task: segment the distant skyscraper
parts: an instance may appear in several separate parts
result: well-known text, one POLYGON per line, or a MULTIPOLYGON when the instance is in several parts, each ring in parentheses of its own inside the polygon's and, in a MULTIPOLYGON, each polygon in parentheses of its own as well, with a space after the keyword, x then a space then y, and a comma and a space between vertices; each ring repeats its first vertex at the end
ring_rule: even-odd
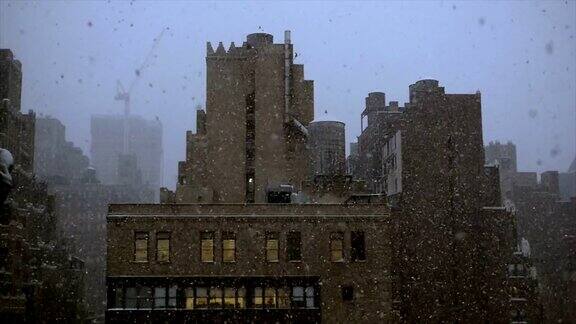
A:
POLYGON ((500 185, 503 199, 509 197, 513 184, 515 181, 517 170, 517 161, 516 146, 511 142, 502 145, 499 141, 495 142, 491 142, 484 148, 485 154, 485 160, 487 164, 498 166, 500 178, 500 185))
POLYGON ((336 121, 314 121, 308 126, 309 136, 309 143, 311 159, 311 169, 313 175, 343 175, 345 172, 345 123, 336 121))
MULTIPOLYGON (((155 191, 155 196, 158 196, 158 191, 161 185, 161 173, 163 157, 162 138, 162 123, 158 120, 146 120, 140 116, 130 115, 128 122, 128 154, 136 156, 136 167, 140 170, 142 177, 142 184, 155 191)), ((123 152, 124 127, 123 116, 119 115, 96 115, 91 118, 91 156, 92 164, 96 169, 98 179, 104 184, 120 184, 119 169, 119 160, 123 152)))

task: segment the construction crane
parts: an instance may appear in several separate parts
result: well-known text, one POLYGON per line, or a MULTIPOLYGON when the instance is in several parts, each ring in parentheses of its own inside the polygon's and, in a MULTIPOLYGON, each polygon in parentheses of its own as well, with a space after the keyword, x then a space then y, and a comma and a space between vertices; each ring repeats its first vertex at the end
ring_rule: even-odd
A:
POLYGON ((123 154, 128 154, 129 134, 129 125, 128 121, 130 113, 130 94, 137 82, 140 78, 144 69, 149 66, 155 50, 158 46, 165 32, 169 28, 164 28, 157 37, 153 39, 153 44, 143 62, 139 68, 135 70, 135 76, 130 85, 127 89, 123 86, 120 80, 117 80, 115 100, 124 101, 124 106, 123 137, 123 154))

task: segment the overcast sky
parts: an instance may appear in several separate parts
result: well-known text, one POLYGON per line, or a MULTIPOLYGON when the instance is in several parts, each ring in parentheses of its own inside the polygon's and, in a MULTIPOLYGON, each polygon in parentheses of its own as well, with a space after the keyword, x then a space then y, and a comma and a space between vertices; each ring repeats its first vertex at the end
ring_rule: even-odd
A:
POLYGON ((174 188, 177 172, 177 161, 185 159, 185 130, 194 130, 196 105, 205 106, 205 50, 207 41, 241 44, 248 33, 265 32, 273 34, 277 43, 283 42, 283 30, 291 30, 298 63, 305 65, 305 78, 315 80, 315 109, 317 117, 336 119, 346 123, 348 142, 354 141, 360 130, 360 115, 367 92, 384 91, 388 100, 407 101, 409 85, 422 78, 438 79, 448 93, 482 93, 484 144, 492 140, 511 141, 517 145, 519 169, 527 171, 566 170, 576 154, 576 1, 514 2, 422 2, 390 3, 294 2, 266 3, 223 2, 219 3, 126 1, 24 2, 0 1, 0 48, 11 48, 23 66, 23 110, 33 109, 39 114, 50 115, 61 120, 67 126, 67 137, 89 154, 91 114, 122 113, 122 103, 114 100, 116 80, 129 85, 152 46, 153 40, 164 28, 169 28, 157 47, 150 65, 143 72, 132 93, 132 111, 148 118, 159 116, 164 126, 164 182, 174 188))

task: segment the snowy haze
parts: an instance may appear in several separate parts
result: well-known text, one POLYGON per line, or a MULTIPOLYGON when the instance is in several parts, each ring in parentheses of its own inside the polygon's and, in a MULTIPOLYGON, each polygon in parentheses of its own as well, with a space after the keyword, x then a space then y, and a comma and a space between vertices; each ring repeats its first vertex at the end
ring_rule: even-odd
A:
POLYGON ((315 108, 317 117, 337 119, 346 123, 347 142, 354 141, 360 130, 360 115, 367 92, 384 91, 388 100, 408 101, 408 85, 422 78, 437 78, 448 93, 482 93, 484 143, 494 140, 512 141, 517 145, 519 169, 525 171, 566 170, 576 154, 576 1, 544 2, 485 2, 331 3, 284 2, 280 3, 125 2, 24 2, 0 1, 0 48, 11 48, 23 66, 23 88, 22 109, 56 117, 66 125, 68 138, 89 154, 91 114, 122 113, 122 103, 114 99, 117 78, 128 87, 162 28, 169 28, 160 42, 151 61, 132 91, 132 111, 149 119, 159 116, 164 126, 164 184, 173 188, 176 182, 177 162, 185 158, 185 131, 195 129, 195 108, 205 104, 205 50, 207 41, 241 44, 248 33, 263 32, 274 34, 276 44, 282 42, 284 30, 291 30, 298 64, 305 64, 305 78, 315 80, 315 108))

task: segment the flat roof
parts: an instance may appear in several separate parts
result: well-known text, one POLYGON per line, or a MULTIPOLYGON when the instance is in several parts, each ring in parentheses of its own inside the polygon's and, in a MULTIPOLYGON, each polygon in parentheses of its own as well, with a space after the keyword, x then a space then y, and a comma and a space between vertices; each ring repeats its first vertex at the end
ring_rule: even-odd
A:
POLYGON ((177 216, 215 216, 219 215, 240 216, 312 216, 316 215, 321 216, 389 216, 390 212, 390 208, 387 204, 372 203, 368 204, 111 204, 108 208, 108 216, 168 216, 172 215, 177 216))

